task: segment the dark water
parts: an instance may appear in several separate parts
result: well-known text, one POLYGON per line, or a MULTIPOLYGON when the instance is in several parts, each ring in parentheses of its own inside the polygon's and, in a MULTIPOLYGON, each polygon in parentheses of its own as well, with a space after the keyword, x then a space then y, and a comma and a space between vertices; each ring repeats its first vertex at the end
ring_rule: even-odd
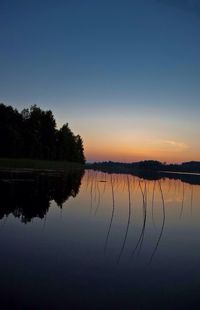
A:
POLYGON ((22 178, 20 173, 1 173, 0 190, 1 203, 0 208, 0 243, 1 247, 0 262, 0 301, 1 309, 106 309, 178 309, 199 308, 200 266, 200 185, 172 178, 163 178, 159 180, 147 180, 134 176, 122 174, 109 174, 91 171, 74 171, 68 174, 25 173, 22 178))

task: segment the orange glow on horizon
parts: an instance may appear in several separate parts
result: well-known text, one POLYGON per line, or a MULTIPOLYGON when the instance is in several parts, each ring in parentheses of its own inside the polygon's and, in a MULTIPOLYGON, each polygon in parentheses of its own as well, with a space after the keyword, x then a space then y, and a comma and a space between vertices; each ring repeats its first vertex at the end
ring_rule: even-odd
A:
POLYGON ((177 163, 194 160, 198 161, 200 157, 198 152, 193 151, 195 150, 190 150, 183 146, 176 147, 176 144, 168 147, 157 147, 148 145, 141 146, 141 145, 133 147, 127 145, 123 145, 109 144, 105 141, 100 144, 86 144, 85 153, 87 161, 107 161, 132 162, 144 160, 157 160, 162 162, 173 163, 177 163))
POLYGON ((106 161, 131 162, 146 160, 156 160, 168 163, 179 163, 189 161, 200 161, 200 146, 197 142, 199 137, 199 132, 191 123, 191 126, 182 126, 184 121, 170 118, 164 119, 161 116, 153 120, 149 117, 143 118, 137 115, 131 114, 127 115, 120 113, 124 117, 119 117, 119 114, 110 116, 101 116, 90 119, 80 126, 79 119, 77 122, 77 127, 76 131, 82 133, 85 151, 86 161, 106 161))

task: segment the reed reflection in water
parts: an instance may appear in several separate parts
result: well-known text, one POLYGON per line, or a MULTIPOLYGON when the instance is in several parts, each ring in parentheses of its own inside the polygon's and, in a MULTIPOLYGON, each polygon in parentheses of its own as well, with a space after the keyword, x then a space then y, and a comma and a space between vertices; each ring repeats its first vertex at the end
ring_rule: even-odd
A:
MULTIPOLYGON (((71 215, 78 214, 80 219, 84 219, 87 223, 87 230, 90 226, 94 229, 92 234, 94 241, 97 236, 101 246, 102 252, 99 257, 104 256, 104 259, 112 259, 113 263, 119 264, 123 260, 124 263, 130 263, 136 260, 145 264, 151 264, 158 254, 163 252, 166 242, 171 234, 168 227, 172 225, 176 230, 180 227, 184 228, 184 225, 191 226, 195 224, 196 219, 195 214, 199 212, 198 206, 199 188, 200 186, 182 182, 181 180, 165 178, 159 179, 145 179, 133 175, 101 172, 90 170, 86 170, 83 177, 83 171, 75 171, 67 174, 51 175, 34 175, 25 178, 19 181, 10 179, 1 180, 1 189, 2 205, 0 209, 1 223, 1 230, 8 224, 10 214, 17 218, 20 218, 22 222, 27 223, 33 219, 38 217, 43 220, 43 228, 48 225, 48 215, 50 205, 60 206, 60 219, 70 221, 66 218, 65 207, 70 208, 68 200, 71 196, 75 198, 75 205, 71 203, 71 215), (165 232, 165 226, 167 226, 167 232, 165 232)), ((84 232, 80 228, 76 226, 76 233, 84 236, 84 232)), ((73 218, 70 224, 73 224, 73 218)))
POLYGON ((66 309, 70 302, 71 309, 82 309, 83 301, 90 307, 98 304, 102 310, 106 304, 106 309, 134 309, 135 304, 140 309, 149 309, 149 304, 154 304, 155 308, 178 309, 189 308, 190 301, 199 296, 200 274, 199 262, 200 258, 200 185, 190 176, 184 176, 181 181, 177 176, 162 177, 148 176, 148 178, 125 174, 109 173, 90 170, 79 170, 66 173, 21 173, 1 174, 0 183, 0 195, 1 199, 0 212, 1 276, 0 283, 2 304, 11 303, 10 308, 14 308, 12 301, 17 301, 21 306, 32 304, 35 310, 39 303, 49 310, 49 302, 53 308, 66 309), (21 291, 25 292, 21 300, 21 291))
POLYGON ((101 172, 87 170, 83 182, 83 191, 87 193, 90 187, 91 206, 93 210, 93 214, 98 217, 103 217, 108 222, 104 246, 104 255, 106 255, 110 245, 113 249, 113 244, 115 245, 116 259, 116 263, 120 262, 123 256, 128 260, 128 256, 132 259, 141 257, 144 248, 144 252, 147 259, 147 263, 151 263, 159 250, 159 246, 162 246, 162 238, 165 238, 165 225, 170 225, 171 220, 176 221, 179 226, 178 220, 183 222, 184 225, 189 212, 192 213, 193 208, 194 192, 197 198, 200 186, 182 182, 179 180, 165 178, 157 180, 145 180, 133 175, 117 174, 108 174, 101 172), (84 188, 85 179, 88 186, 84 188), (185 211, 186 217, 183 219, 185 211), (116 249, 118 247, 118 256, 116 249))

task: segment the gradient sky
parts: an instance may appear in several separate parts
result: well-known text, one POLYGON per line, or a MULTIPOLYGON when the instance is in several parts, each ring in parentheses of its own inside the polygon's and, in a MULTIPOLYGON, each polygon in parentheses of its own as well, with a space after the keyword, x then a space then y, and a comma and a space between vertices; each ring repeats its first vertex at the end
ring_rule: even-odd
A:
POLYGON ((147 159, 156 159, 168 162, 178 162, 190 160, 200 160, 200 124, 199 120, 200 110, 200 5, 198 0, 120 0, 74 0, 68 1, 0 0, 0 101, 8 105, 12 105, 19 109, 35 104, 44 109, 51 109, 56 117, 58 127, 67 121, 72 130, 83 137, 86 156, 89 161, 100 160, 133 161, 147 159))

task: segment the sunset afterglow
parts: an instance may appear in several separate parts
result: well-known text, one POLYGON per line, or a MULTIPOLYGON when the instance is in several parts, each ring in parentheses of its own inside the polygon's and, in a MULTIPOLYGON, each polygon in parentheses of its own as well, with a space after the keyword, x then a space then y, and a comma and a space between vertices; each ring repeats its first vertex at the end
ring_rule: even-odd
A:
POLYGON ((83 139, 87 161, 96 161, 109 160, 130 162, 145 159, 155 159, 168 162, 177 162, 195 160, 200 160, 200 149, 198 145, 200 128, 199 118, 200 112, 200 47, 199 34, 200 20, 197 6, 192 5, 191 1, 152 0, 132 1, 89 1, 62 1, 58 6, 51 1, 47 7, 44 2, 31 1, 20 6, 16 3, 11 5, 5 1, 1 5, 1 43, 0 56, 1 68, 0 99, 4 104, 14 106, 19 110, 35 104, 44 109, 51 109, 56 117, 58 128, 67 121, 74 132, 81 135, 83 139), (22 22, 25 18, 26 28, 22 22))

